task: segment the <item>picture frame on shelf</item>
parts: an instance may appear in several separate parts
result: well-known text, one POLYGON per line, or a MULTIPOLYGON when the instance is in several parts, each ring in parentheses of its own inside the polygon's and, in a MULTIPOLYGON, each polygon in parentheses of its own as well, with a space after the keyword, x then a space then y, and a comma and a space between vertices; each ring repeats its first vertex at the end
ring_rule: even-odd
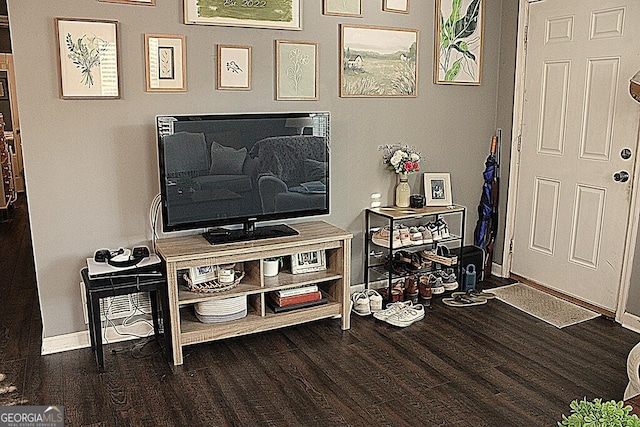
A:
POLYGON ((481 85, 482 79, 482 72, 484 12, 484 0, 436 0, 434 64, 434 84, 466 85, 481 85), (452 16, 459 16, 458 20, 453 21, 452 16))
POLYGON ((388 12, 400 13, 405 14, 409 14, 409 4, 410 0, 383 0, 383 6, 382 10, 388 12))
POLYGON ((194 0, 183 0, 184 24, 212 25, 289 30, 301 30, 301 0, 253 1, 194 0), (246 5, 251 3, 252 7, 246 5))
POLYGON ((194 284, 199 284, 211 281, 217 279, 218 275, 218 270, 217 266, 213 265, 204 265, 206 266, 190 267, 189 270, 189 277, 193 285, 194 284))
POLYGON ((3 77, 1 78, 0 79, 0 100, 8 100, 9 98, 8 78, 3 77))
POLYGON ((251 46, 224 45, 219 44, 217 47, 217 56, 218 60, 216 88, 220 90, 251 90, 252 70, 252 50, 251 46))
POLYGON ((57 40, 57 52, 59 80, 59 93, 61 99, 119 99, 121 96, 119 70, 120 65, 119 56, 119 50, 118 21, 105 20, 70 18, 55 18, 55 25, 57 40))
POLYGON ((98 0, 99 2, 114 3, 128 4, 135 5, 145 5, 154 6, 155 4, 155 0, 98 0))
POLYGON ((179 92, 186 91, 186 40, 184 35, 166 34, 144 34, 145 61, 146 81, 146 91, 151 92, 179 92))
POLYGON ((418 49, 419 31, 412 29, 369 26, 341 24, 340 58, 340 97, 417 97, 418 79, 418 49))
POLYGON ((359 17, 363 17, 362 0, 323 0, 323 15, 334 16, 359 17))
POLYGON ((276 100, 318 100, 318 60, 319 56, 318 51, 319 44, 315 42, 292 41, 276 40, 276 100))
POLYGON ((291 255, 291 270, 292 274, 296 274, 326 270, 326 254, 324 250, 317 250, 315 251, 305 252, 291 255))
POLYGON ((426 206, 452 206, 452 194, 450 173, 424 173, 424 183, 426 206))

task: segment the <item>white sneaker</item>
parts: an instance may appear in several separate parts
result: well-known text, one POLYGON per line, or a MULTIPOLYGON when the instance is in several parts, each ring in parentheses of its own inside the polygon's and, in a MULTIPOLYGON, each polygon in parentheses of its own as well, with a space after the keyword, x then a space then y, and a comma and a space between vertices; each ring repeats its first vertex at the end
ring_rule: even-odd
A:
POLYGON ((382 310, 382 304, 383 298, 376 290, 370 289, 365 291, 369 299, 370 307, 370 311, 374 313, 375 313, 382 310))
POLYGON ((409 229, 411 244, 414 245, 421 245, 424 243, 423 238, 423 232, 419 231, 417 227, 413 226, 409 228, 409 229))
POLYGON ((401 244, 404 247, 408 246, 412 246, 412 242, 410 232, 408 227, 404 225, 401 225, 399 229, 400 238, 401 244))
POLYGON ((360 292, 355 292, 351 297, 351 301, 352 311, 357 314, 361 316, 366 316, 371 314, 370 300, 367 294, 367 290, 360 292))
POLYGON ((433 243, 433 238, 431 232, 424 226, 419 226, 418 229, 422 234, 423 242, 423 244, 429 244, 433 243))
POLYGON ((412 301, 407 301, 403 302, 401 301, 388 304, 386 309, 376 312, 373 316, 377 319, 385 321, 388 317, 398 313, 408 307, 412 306, 412 301))
POLYGON ((434 241, 442 239, 441 238, 439 228, 434 222, 430 222, 426 225, 426 229, 431 233, 433 242, 434 241))
POLYGON ((450 234, 449 229, 447 223, 442 219, 438 219, 435 224, 437 226, 439 234, 441 239, 445 239, 450 237, 450 234))
POLYGON ((415 322, 424 318, 425 314, 424 308, 422 304, 417 304, 406 308, 403 310, 395 314, 388 317, 385 321, 390 324, 396 326, 401 327, 405 327, 409 326, 415 322))

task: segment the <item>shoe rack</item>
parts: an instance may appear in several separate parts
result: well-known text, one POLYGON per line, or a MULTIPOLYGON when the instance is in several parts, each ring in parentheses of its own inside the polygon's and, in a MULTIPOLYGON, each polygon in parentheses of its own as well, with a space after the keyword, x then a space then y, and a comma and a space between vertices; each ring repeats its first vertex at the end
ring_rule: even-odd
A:
POLYGON ((394 283, 412 277, 418 277, 428 275, 436 271, 451 268, 455 271, 459 287, 462 276, 462 269, 460 260, 455 257, 449 258, 435 254, 429 256, 430 265, 418 267, 414 266, 412 270, 395 269, 393 261, 399 252, 404 255, 409 254, 413 259, 417 254, 419 260, 422 253, 433 251, 437 253, 438 246, 442 246, 441 255, 457 248, 461 254, 464 241, 466 214, 466 207, 458 205, 440 207, 408 208, 401 208, 393 206, 366 209, 365 215, 366 229, 364 246, 365 252, 364 280, 366 288, 370 288, 372 284, 383 280, 387 283, 386 294, 386 302, 392 301, 394 283), (449 237, 441 238, 428 243, 414 244, 394 244, 393 231, 397 226, 417 227, 440 221, 444 221, 448 225, 449 237), (379 237, 374 244, 373 237, 386 227, 390 230, 389 237, 386 245, 381 245, 379 237))
POLYGON ((0 114, 0 176, 2 181, 2 185, 0 185, 0 211, 6 210, 16 201, 16 194, 11 155, 9 146, 4 135, 4 120, 2 114, 0 114))

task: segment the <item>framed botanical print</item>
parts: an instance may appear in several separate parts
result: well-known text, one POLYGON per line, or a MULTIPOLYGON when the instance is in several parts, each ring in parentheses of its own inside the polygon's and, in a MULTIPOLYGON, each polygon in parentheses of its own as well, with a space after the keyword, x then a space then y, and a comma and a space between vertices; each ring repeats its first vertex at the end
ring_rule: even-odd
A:
POLYGON ((482 72, 483 21, 484 0, 436 0, 436 21, 434 71, 434 83, 441 84, 481 85, 482 72))
POLYGON ((218 45, 217 50, 218 65, 217 72, 217 89, 240 90, 251 90, 251 75, 252 71, 251 58, 252 51, 251 46, 218 45))
POLYGON ((362 4, 362 0, 323 0, 323 14, 326 15, 336 16, 359 17, 363 17, 362 4))
POLYGON ((167 92, 186 91, 186 59, 185 36, 181 35, 157 34, 145 34, 144 38, 145 42, 145 52, 146 90, 150 92, 167 92))
POLYGON ((55 24, 57 39, 58 68, 60 80, 60 98, 65 99, 117 99, 121 97, 120 90, 118 38, 118 22, 109 20, 78 19, 68 18, 55 18, 55 24))
POLYGON ((276 100, 318 100, 318 43, 310 42, 276 40, 276 100))
POLYGON ((383 11, 391 12, 409 14, 409 0, 383 0, 383 11))

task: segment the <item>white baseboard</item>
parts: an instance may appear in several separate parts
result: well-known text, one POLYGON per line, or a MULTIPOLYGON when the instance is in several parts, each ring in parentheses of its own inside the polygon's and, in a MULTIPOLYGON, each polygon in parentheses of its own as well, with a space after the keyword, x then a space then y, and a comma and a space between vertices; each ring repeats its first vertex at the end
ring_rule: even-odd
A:
POLYGON ((637 333, 640 333, 640 317, 637 316, 627 312, 625 312, 622 316, 622 326, 637 333))
POLYGON ((509 277, 503 275, 502 266, 501 264, 498 264, 494 262, 495 263, 492 263, 491 273, 493 276, 502 277, 500 278, 509 277))
MULTIPOLYGON (((41 351, 41 355, 45 355, 84 348, 90 347, 90 340, 88 330, 50 337, 43 337, 41 351)), ((138 322, 126 327, 117 326, 117 330, 112 326, 106 327, 106 340, 103 330, 103 343, 113 343, 150 336, 153 334, 153 327, 145 322, 138 322)))

